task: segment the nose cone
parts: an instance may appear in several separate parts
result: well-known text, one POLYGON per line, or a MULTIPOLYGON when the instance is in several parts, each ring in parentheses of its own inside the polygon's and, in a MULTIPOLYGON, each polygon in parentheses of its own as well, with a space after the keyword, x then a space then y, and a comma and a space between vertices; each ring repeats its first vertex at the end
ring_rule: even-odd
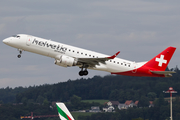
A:
POLYGON ((9 40, 10 39, 5 39, 4 38, 3 43, 8 44, 9 40))

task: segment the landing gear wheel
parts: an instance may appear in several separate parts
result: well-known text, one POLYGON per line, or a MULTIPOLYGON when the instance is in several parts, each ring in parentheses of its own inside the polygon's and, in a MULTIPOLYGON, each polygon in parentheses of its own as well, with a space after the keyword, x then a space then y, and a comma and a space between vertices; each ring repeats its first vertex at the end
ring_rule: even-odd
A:
POLYGON ((20 54, 16 57, 21 58, 21 55, 20 54))
POLYGON ((84 76, 88 75, 88 71, 86 70, 85 71, 81 71, 80 70, 79 75, 82 76, 84 75, 84 76))
POLYGON ((83 75, 85 76, 89 74, 88 73, 87 69, 89 66, 90 65, 83 64, 81 68, 80 66, 81 70, 79 73, 80 76, 84 76, 83 75), (84 69, 84 70, 83 71, 83 69, 84 69))
POLYGON ((18 49, 19 53, 20 54, 16 57, 21 58, 22 50, 20 49, 18 49))
POLYGON ((88 71, 86 69, 84 72, 83 70, 83 75, 86 75, 84 76, 88 75, 88 71))
POLYGON ((84 74, 83 72, 85 71, 80 71, 79 74, 81 76, 85 75, 84 74))

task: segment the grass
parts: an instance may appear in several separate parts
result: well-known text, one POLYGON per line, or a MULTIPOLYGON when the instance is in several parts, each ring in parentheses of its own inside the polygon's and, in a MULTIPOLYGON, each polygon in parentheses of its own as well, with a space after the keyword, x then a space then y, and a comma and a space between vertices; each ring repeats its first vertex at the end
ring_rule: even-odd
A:
MULTIPOLYGON (((90 115, 95 114, 97 113, 87 112, 71 112, 71 113, 75 120, 78 120, 78 116, 92 116, 90 115)), ((81 100, 81 102, 85 102, 94 103, 92 102, 101 103, 99 104, 104 105, 104 103, 110 101, 108 100, 81 100)))
POLYGON ((102 104, 100 105, 104 105, 104 103, 110 101, 108 100, 81 100, 81 102, 87 102, 91 103, 96 102, 102 104))
POLYGON ((92 116, 90 115, 94 114, 96 113, 84 112, 71 112, 71 113, 75 120, 78 120, 78 116, 92 116))

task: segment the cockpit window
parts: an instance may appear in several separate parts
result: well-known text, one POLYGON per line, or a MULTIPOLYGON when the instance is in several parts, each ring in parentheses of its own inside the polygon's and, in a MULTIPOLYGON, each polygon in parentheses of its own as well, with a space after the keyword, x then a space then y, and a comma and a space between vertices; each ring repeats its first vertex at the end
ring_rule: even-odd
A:
POLYGON ((18 35, 13 35, 13 37, 20 38, 20 36, 18 35))

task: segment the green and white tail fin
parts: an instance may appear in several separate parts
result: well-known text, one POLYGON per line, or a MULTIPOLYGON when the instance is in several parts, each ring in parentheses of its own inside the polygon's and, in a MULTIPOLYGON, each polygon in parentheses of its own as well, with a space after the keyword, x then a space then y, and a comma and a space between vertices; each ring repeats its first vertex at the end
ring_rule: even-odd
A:
POLYGON ((59 116, 61 120, 74 120, 74 119, 71 114, 67 108, 64 103, 60 102, 58 103, 56 103, 57 108, 59 116))

